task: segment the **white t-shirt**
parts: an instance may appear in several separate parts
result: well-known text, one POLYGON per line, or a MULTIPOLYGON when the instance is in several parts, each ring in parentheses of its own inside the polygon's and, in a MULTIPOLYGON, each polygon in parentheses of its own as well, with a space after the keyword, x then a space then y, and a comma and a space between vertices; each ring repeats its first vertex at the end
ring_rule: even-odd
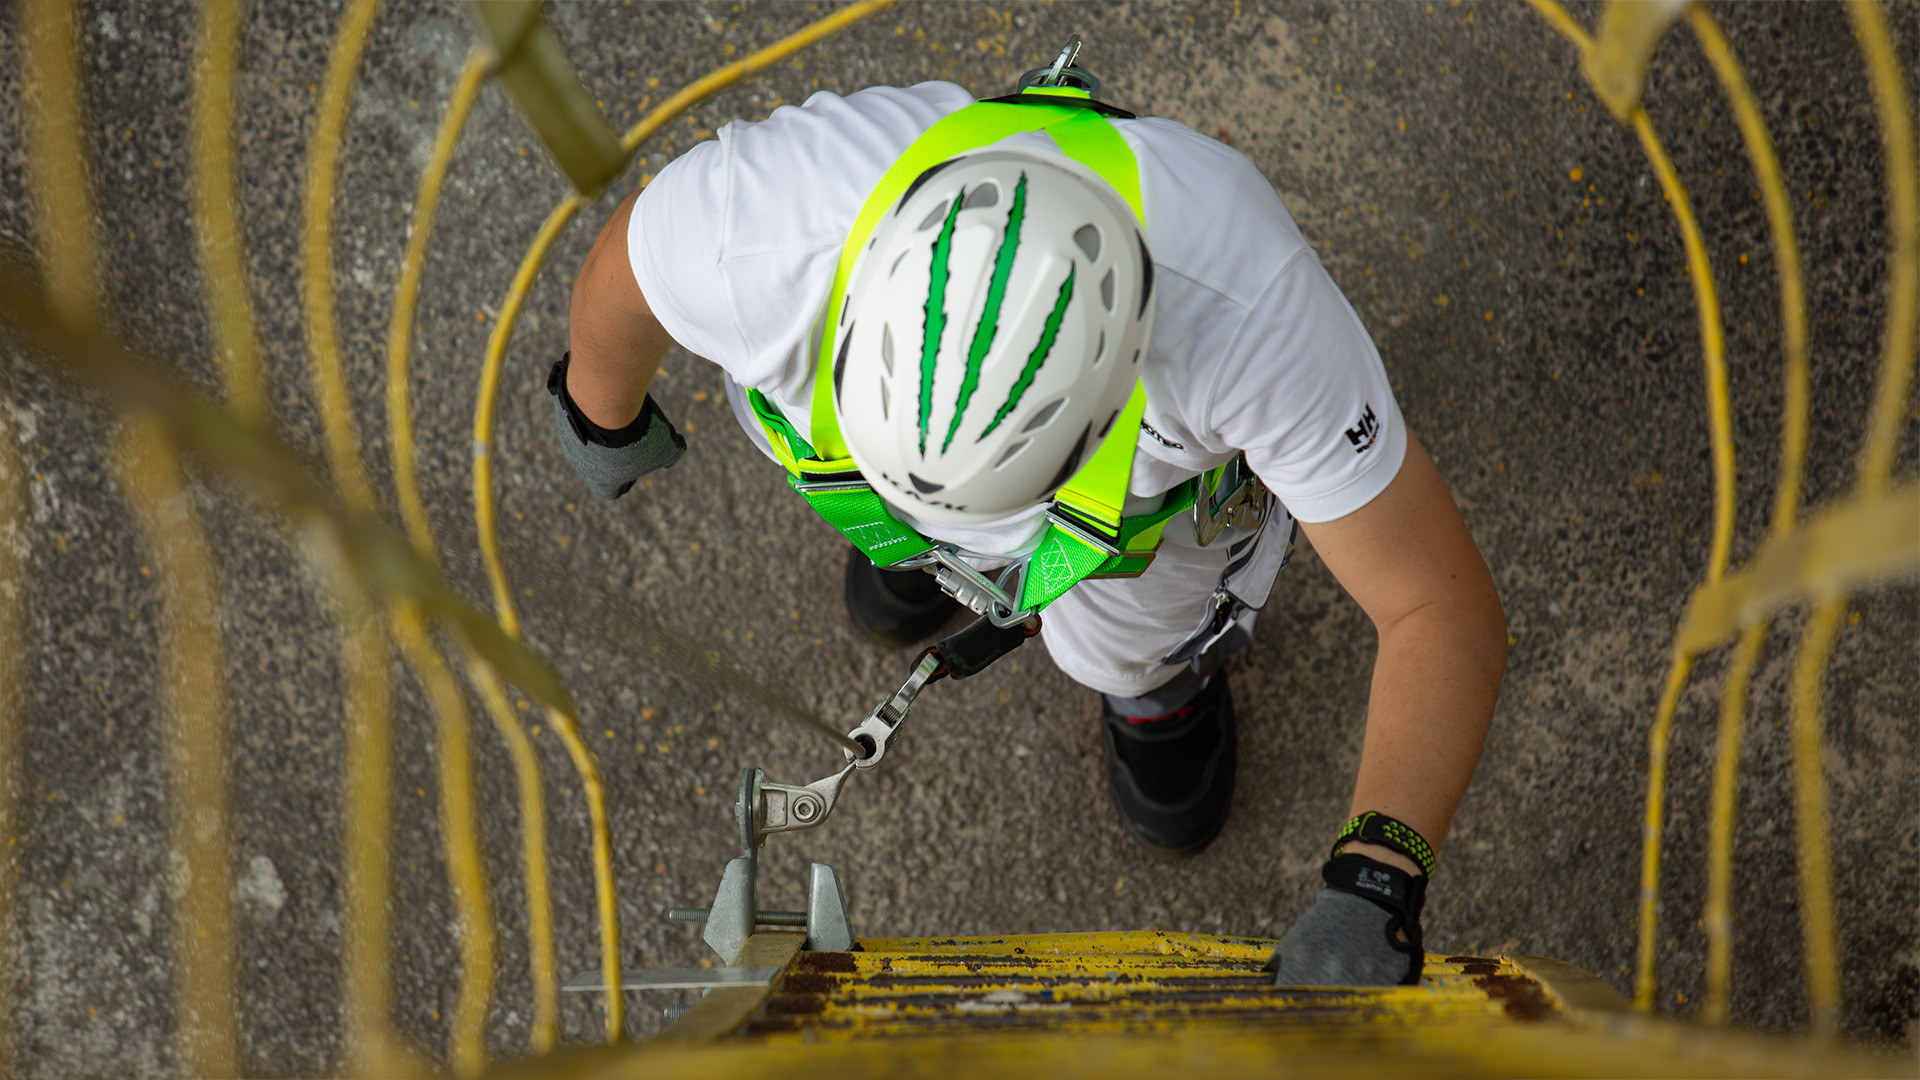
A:
MULTIPOLYGON (((1389 484, 1404 458, 1407 435, 1378 353, 1355 313, 1325 272, 1266 178, 1241 154, 1172 120, 1143 118, 1113 122, 1138 161, 1145 230, 1154 265, 1156 317, 1142 375, 1148 399, 1129 485, 1134 497, 1153 497, 1245 450, 1250 466, 1295 517, 1310 523, 1331 520, 1361 508, 1389 484)), ((763 392, 804 436, 809 430, 819 317, 855 215, 886 169, 933 123, 975 100, 955 83, 929 82, 905 89, 877 87, 843 97, 823 91, 760 122, 735 121, 673 162, 642 193, 631 216, 627 248, 637 283, 666 331, 687 350, 719 364, 734 383, 763 392)), ((956 528, 899 516, 925 535, 982 555, 1024 555, 1045 530, 1038 508, 986 526, 956 528)), ((1024 133, 1004 140, 1057 154, 1059 148, 1043 133, 1024 133)), ((771 456, 758 423, 746 422, 757 444, 771 456)))

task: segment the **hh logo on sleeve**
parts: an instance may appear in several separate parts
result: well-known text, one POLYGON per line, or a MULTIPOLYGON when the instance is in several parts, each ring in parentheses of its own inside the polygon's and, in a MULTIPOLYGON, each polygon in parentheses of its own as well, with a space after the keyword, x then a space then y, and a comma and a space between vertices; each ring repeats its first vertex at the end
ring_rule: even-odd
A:
POLYGON ((1370 405, 1366 405, 1362 415, 1354 426, 1345 430, 1344 435, 1354 447, 1356 453, 1362 453, 1372 448, 1376 441, 1379 429, 1379 424, 1375 414, 1370 405))

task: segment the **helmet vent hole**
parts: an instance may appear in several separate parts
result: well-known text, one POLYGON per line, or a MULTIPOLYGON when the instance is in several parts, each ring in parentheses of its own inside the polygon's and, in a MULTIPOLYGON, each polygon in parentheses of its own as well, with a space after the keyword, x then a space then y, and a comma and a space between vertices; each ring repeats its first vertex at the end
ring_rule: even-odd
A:
POLYGON ((1114 271, 1110 269, 1100 282, 1100 294, 1103 307, 1110 313, 1113 309, 1115 282, 1114 271))
POLYGON ((1119 414, 1120 410, 1116 409, 1108 418, 1097 433, 1096 438, 1103 439, 1107 436, 1119 414))
POLYGON ((962 207, 963 210, 967 210, 992 207, 997 204, 999 195, 998 185, 987 181, 966 194, 962 207))
POLYGON ((1104 328, 1099 333, 1096 349, 1092 362, 1093 367, 1099 365, 1104 358, 1106 342, 1104 328))
POLYGON ((915 474, 909 472, 908 477, 914 488, 923 494, 932 494, 943 490, 944 484, 924 480, 915 474))
POLYGON ((1081 463, 1081 456, 1091 432, 1091 425, 1088 425, 1082 432, 1073 448, 1062 464, 1060 471, 1042 491, 1049 496, 1056 491, 1076 473, 1081 463))
POLYGON ((840 344, 833 366, 833 389, 835 401, 839 400, 841 392, 841 385, 844 375, 848 352, 848 348, 852 339, 856 323, 849 326, 841 337, 840 344))
POLYGON ((1021 434, 1028 434, 1045 427, 1052 421, 1065 404, 1067 399, 1063 397, 1052 402, 1041 409, 1021 430, 1021 434))
POLYGON ((896 258, 893 264, 889 267, 888 274, 889 278, 893 277, 898 271, 908 252, 903 250, 896 258))
POLYGON ((1073 236, 1074 241, 1090 261, 1098 259, 1101 248, 1101 237, 1098 229, 1093 224, 1086 224, 1077 229, 1073 236))
POLYGON ((886 374, 891 377, 894 371, 894 348, 890 324, 883 324, 880 352, 886 374))
POLYGON ((1009 447, 994 464, 993 468, 998 469, 1004 466, 1023 451, 1031 444, 1031 440, 1023 439, 1009 447))
POLYGON ((917 231, 926 231, 942 223, 952 202, 948 200, 940 203, 917 227, 917 231))
POLYGON ((1143 237, 1135 236, 1138 241, 1142 265, 1142 288, 1139 303, 1139 316, 1143 317, 1151 297, 1153 282, 1153 265, 1145 244, 1143 237))
POLYGON ((889 395, 888 384, 883 379, 880 383, 880 401, 883 421, 887 420, 889 416, 889 395))

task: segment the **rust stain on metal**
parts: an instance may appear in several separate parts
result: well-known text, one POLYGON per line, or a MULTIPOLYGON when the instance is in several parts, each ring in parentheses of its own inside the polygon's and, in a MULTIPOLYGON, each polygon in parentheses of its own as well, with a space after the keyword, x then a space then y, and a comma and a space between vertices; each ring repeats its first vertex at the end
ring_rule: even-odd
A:
POLYGON ((781 992, 788 994, 830 994, 840 989, 844 980, 831 976, 802 971, 788 975, 781 984, 781 992))
POLYGON ((1484 990, 1490 999, 1503 1000, 1505 1012, 1515 1019, 1528 1021, 1539 1020, 1553 1014, 1555 1009, 1538 984, 1533 979, 1518 975, 1487 974, 1474 979, 1474 984, 1484 990))
POLYGON ((848 952, 813 952, 809 951, 800 953, 796 960, 794 970, 803 972, 847 974, 857 973, 859 969, 858 961, 848 952))
POLYGON ((765 1011, 767 1016, 797 1016, 818 1014, 824 1012, 828 1003, 824 995, 803 993, 788 993, 782 992, 774 995, 768 1000, 765 1011))

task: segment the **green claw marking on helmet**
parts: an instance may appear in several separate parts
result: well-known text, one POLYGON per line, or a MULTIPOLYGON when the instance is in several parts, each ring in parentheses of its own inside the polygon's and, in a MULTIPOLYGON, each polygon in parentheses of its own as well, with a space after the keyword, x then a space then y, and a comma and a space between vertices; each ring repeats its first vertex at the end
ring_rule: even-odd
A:
POLYGON ((974 333, 952 420, 942 448, 943 455, 951 445, 964 413, 978 384, 981 365, 997 334, 999 316, 1019 241, 1024 218, 1027 180, 1023 171, 1015 187, 1005 233, 998 251, 982 315, 974 333))
POLYGON ((976 441, 991 433, 1015 408, 1050 353, 1066 310, 1071 300, 1076 268, 1070 267, 1069 273, 1060 288, 1055 304, 1044 325, 1038 343, 1030 354, 1020 375, 1011 388, 1008 398, 976 441))
POLYGON ((946 319, 944 304, 948 279, 952 237, 957 217, 966 194, 964 187, 953 198, 940 232, 933 246, 929 290, 924 309, 925 314, 919 407, 919 448, 921 455, 925 455, 929 420, 932 406, 932 392, 937 354, 946 319))

